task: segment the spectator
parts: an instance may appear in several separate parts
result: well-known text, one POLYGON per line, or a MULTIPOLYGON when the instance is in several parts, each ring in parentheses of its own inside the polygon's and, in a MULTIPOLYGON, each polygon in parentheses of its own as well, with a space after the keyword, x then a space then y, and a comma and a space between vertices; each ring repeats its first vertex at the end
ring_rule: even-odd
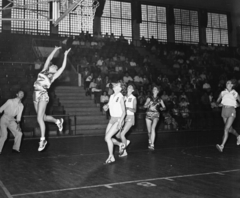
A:
POLYGON ((131 67, 136 67, 137 65, 135 61, 133 60, 135 59, 131 59, 130 64, 131 67))
POLYGON ((108 103, 109 99, 109 96, 108 96, 106 91, 103 91, 101 96, 100 99, 100 111, 103 112, 104 112, 102 108, 103 108, 104 105, 108 103))
POLYGON ((99 57, 101 58, 97 61, 96 66, 99 67, 103 66, 104 62, 103 57, 99 57))
POLYGON ((115 42, 116 41, 115 37, 113 33, 111 33, 110 38, 110 42, 115 42))
POLYGON ((128 83, 129 81, 133 81, 132 77, 130 76, 129 76, 128 72, 126 72, 124 78, 123 76, 123 81, 124 83, 128 83))
POLYGON ((100 58, 97 52, 96 51, 92 57, 92 63, 97 63, 97 62, 99 59, 100 58))
POLYGON ((138 87, 143 84, 143 79, 140 75, 136 74, 134 78, 134 82, 137 87, 138 87))
POLYGON ((104 38, 104 42, 108 43, 110 41, 110 37, 108 33, 105 34, 103 40, 104 38))
POLYGON ((91 94, 91 98, 94 99, 94 92, 92 91, 94 87, 95 89, 97 87, 96 80, 97 79, 93 79, 89 86, 89 89, 91 94))
POLYGON ((208 91, 206 92, 210 92, 211 88, 211 87, 207 80, 206 80, 204 84, 203 85, 203 90, 208 91))
POLYGON ((90 84, 92 82, 93 78, 93 73, 89 74, 91 73, 89 73, 86 78, 84 82, 86 82, 84 84, 86 91, 85 95, 87 95, 85 96, 91 95, 90 84))

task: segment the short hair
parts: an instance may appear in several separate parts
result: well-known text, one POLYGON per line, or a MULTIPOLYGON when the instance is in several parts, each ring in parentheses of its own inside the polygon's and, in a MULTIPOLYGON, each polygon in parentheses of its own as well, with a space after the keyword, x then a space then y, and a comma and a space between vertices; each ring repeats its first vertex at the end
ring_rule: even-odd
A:
POLYGON ((157 89, 160 93, 160 87, 156 85, 155 84, 152 88, 153 91, 154 88, 158 88, 157 89))
POLYGON ((20 93, 18 92, 23 92, 24 94, 24 91, 23 90, 19 90, 15 93, 18 94, 20 93))
POLYGON ((127 86, 128 88, 128 86, 132 86, 134 91, 136 90, 136 87, 134 83, 130 82, 129 82, 127 86))

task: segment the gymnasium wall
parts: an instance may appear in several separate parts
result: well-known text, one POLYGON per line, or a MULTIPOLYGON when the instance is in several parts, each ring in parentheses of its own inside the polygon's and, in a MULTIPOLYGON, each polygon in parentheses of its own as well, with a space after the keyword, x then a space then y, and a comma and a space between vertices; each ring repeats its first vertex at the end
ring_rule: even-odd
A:
POLYGON ((175 7, 182 7, 192 9, 205 9, 213 11, 224 12, 229 12, 231 15, 232 27, 232 31, 229 35, 230 39, 230 45, 235 46, 240 45, 240 0, 147 0, 148 3, 171 5, 175 7))

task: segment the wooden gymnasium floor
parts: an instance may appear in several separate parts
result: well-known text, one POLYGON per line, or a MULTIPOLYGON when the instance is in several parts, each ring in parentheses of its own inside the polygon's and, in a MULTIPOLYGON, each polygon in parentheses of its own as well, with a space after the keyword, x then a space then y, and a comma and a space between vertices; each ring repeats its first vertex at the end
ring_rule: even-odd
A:
MULTIPOLYGON (((128 137, 131 141, 128 151, 129 155, 123 158, 116 157, 116 163, 109 165, 102 165, 108 156, 106 144, 103 136, 68 137, 60 138, 48 138, 49 144, 46 150, 41 153, 37 152, 38 143, 38 139, 24 140, 22 145, 21 154, 15 154, 11 153, 11 148, 13 141, 8 141, 0 158, 0 198, 7 198, 81 198, 153 198, 157 197, 164 198, 235 198, 240 197, 240 146, 236 147, 236 141, 235 137, 231 136, 223 153, 219 153, 215 147, 215 143, 220 143, 222 135, 222 131, 209 131, 197 132, 191 131, 187 132, 163 133, 157 135, 156 150, 153 152, 147 150, 147 134, 133 134, 128 137)), ((115 154, 117 157, 117 149, 115 149, 115 154)))

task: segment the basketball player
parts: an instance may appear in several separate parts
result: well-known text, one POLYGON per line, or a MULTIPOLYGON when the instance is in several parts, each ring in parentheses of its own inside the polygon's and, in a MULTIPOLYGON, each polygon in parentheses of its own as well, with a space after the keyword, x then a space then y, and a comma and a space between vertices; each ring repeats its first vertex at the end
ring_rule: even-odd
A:
POLYGON ((237 137, 237 145, 240 145, 240 136, 232 126, 233 123, 236 117, 236 112, 235 108, 238 106, 237 101, 240 102, 240 98, 238 93, 233 89, 236 83, 236 81, 234 80, 230 80, 226 82, 226 89, 220 93, 218 100, 217 98, 217 102, 218 104, 221 100, 222 111, 221 115, 223 119, 225 125, 224 128, 224 132, 223 139, 221 145, 217 144, 216 147, 222 153, 226 142, 228 138, 228 134, 231 133, 237 137))
POLYGON ((105 163, 108 164, 113 163, 115 160, 113 153, 113 148, 114 146, 112 138, 123 126, 124 124, 124 119, 126 114, 124 101, 124 97, 121 92, 123 85, 120 83, 112 83, 114 92, 110 97, 108 104, 104 105, 103 108, 106 112, 109 108, 111 119, 110 119, 106 129, 105 140, 107 143, 109 154, 109 156, 105 163))
POLYGON ((34 84, 34 88, 33 99, 34 105, 37 115, 37 120, 40 126, 41 136, 38 151, 43 151, 47 143, 45 139, 45 121, 55 123, 58 127, 60 132, 61 132, 63 128, 63 124, 64 120, 62 118, 60 119, 56 119, 51 116, 47 115, 45 115, 46 107, 49 101, 49 97, 48 94, 47 89, 49 89, 52 83, 61 75, 65 68, 67 63, 67 56, 71 48, 64 52, 64 59, 61 68, 59 68, 55 65, 50 65, 50 63, 55 54, 61 47, 55 47, 55 48, 52 52, 48 57, 46 61, 43 69, 38 75, 37 79, 34 84))
POLYGON ((126 149, 126 148, 130 143, 130 141, 125 138, 126 134, 135 123, 135 115, 137 108, 137 102, 136 98, 132 93, 134 92, 135 88, 134 84, 129 84, 127 88, 127 94, 124 99, 126 108, 127 114, 125 118, 125 123, 123 128, 116 136, 121 139, 122 142, 121 143, 116 140, 117 139, 112 139, 114 143, 114 144, 119 146, 119 157, 123 157, 128 155, 126 149))
POLYGON ((148 132, 149 144, 148 148, 151 150, 154 150, 154 145, 156 134, 155 129, 159 120, 160 114, 159 110, 163 111, 164 110, 166 109, 165 105, 162 99, 158 96, 159 92, 159 88, 156 86, 154 86, 152 90, 152 96, 148 97, 144 105, 144 108, 147 108, 146 115, 146 119, 145 117, 148 132))

